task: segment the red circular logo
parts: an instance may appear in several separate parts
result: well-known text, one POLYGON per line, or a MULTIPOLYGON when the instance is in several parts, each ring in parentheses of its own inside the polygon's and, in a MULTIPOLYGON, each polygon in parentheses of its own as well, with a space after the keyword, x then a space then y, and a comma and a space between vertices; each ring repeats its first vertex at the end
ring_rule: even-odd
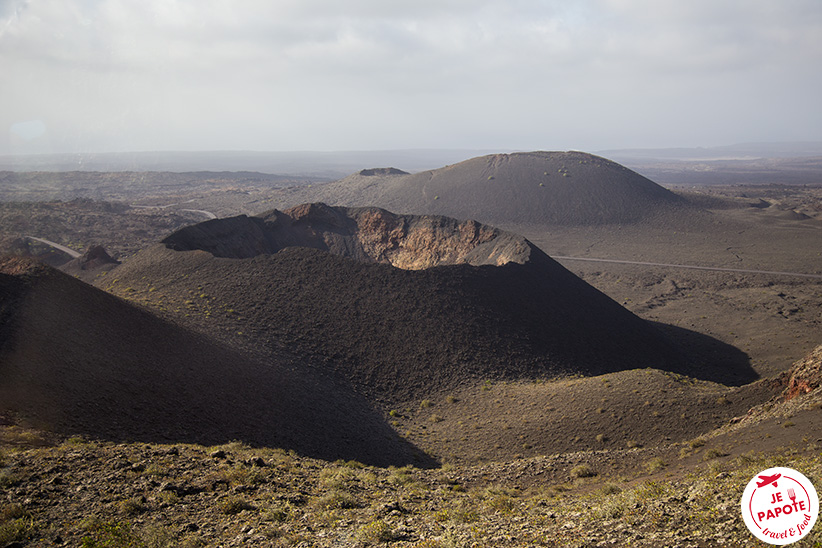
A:
POLYGON ((774 545, 786 545, 800 540, 810 532, 816 521, 819 510, 819 500, 813 484, 802 474, 790 468, 778 467, 764 470, 756 475, 747 485, 741 500, 741 508, 744 521, 751 532, 759 539, 774 545))

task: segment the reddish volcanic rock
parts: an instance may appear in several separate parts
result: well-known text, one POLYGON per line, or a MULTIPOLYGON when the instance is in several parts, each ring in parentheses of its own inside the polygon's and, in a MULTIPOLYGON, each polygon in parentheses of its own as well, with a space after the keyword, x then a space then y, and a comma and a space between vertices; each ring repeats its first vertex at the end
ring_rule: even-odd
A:
POLYGON ((796 362, 792 369, 786 392, 786 400, 808 393, 814 390, 822 384, 822 345, 815 348, 809 355, 796 362))

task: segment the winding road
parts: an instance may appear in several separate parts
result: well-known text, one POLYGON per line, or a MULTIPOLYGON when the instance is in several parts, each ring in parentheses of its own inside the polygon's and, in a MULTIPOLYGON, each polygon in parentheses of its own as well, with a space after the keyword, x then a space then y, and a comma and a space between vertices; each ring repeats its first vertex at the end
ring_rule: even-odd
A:
POLYGON ((720 267, 715 267, 662 263, 633 261, 612 259, 588 258, 561 256, 550 256, 556 260, 583 261, 605 263, 624 264, 633 265, 688 269, 725 272, 757 274, 801 277, 815 279, 822 279, 822 275, 781 271, 769 271, 750 269, 740 269, 720 267))
POLYGON ((202 214, 206 216, 208 219, 217 219, 217 216, 213 213, 209 211, 204 210, 192 209, 181 209, 181 211, 196 213, 202 214))
POLYGON ((73 258, 80 258, 82 254, 70 248, 42 238, 31 236, 25 236, 25 238, 32 239, 48 245, 71 256, 73 258))
MULTIPOLYGON (((25 236, 23 237, 43 243, 67 254, 73 258, 78 258, 82 256, 82 254, 70 248, 49 240, 33 236, 25 236)), ((205 216, 209 219, 217 219, 216 215, 210 211, 194 209, 180 209, 182 211, 201 214, 205 216)), ((170 204, 162 206, 131 205, 130 207, 141 209, 164 209, 178 204, 170 204)))
MULTIPOLYGON (((212 212, 206 210, 192 209, 180 209, 180 211, 195 213, 201 214, 205 216, 209 219, 215 219, 219 218, 212 212)), ((179 204, 169 204, 167 205, 159 206, 137 205, 130 205, 130 207, 137 209, 166 209, 173 206, 179 204)))
POLYGON ((75 251, 69 247, 64 246, 42 238, 38 238, 35 236, 24 236, 31 240, 36 240, 39 242, 43 243, 61 251, 71 256, 72 260, 83 255, 75 251))
MULTIPOLYGON (((783 271, 771 271, 751 269, 740 269, 721 267, 715 267, 666 263, 646 262, 612 259, 590 258, 563 256, 551 256, 554 260, 563 261, 579 261, 659 267, 735 273, 757 274, 779 276, 788 276, 815 279, 822 279, 822 275, 783 271)), ((64 246, 42 238, 31 236, 26 237, 46 244, 68 254, 73 258, 77 258, 82 255, 76 251, 64 246)), ((211 219, 217 218, 213 213, 202 210, 183 210, 205 214, 211 219)), ((150 207, 160 207, 158 206, 146 206, 150 207)))

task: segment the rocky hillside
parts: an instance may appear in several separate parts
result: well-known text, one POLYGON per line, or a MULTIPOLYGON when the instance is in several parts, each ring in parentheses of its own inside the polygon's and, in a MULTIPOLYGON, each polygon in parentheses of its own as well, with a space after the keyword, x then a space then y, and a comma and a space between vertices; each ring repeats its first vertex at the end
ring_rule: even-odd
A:
MULTIPOLYGON (((293 456, 279 450, 251 448, 238 443, 217 447, 177 445, 122 445, 74 440, 59 446, 15 452, 7 457, 7 501, 0 502, 0 540, 11 546, 108 546, 144 548, 160 546, 273 546, 449 548, 455 546, 522 548, 538 546, 607 546, 660 547, 759 546, 742 521, 738 506, 744 486, 758 471, 778 463, 817 477, 822 470, 818 455, 795 453, 779 457, 715 458, 684 479, 642 469, 631 477, 613 475, 588 463, 592 453, 519 460, 508 463, 436 470, 371 468, 355 462, 331 463, 293 456)), ((821 536, 817 527, 798 547, 816 546, 821 536)), ((663 460, 636 449, 629 452, 654 464, 663 460)))
POLYGON ((789 381, 785 396, 787 400, 789 400, 817 389, 822 383, 822 345, 815 348, 810 354, 795 363, 789 374, 789 381))
POLYGON ((282 352, 261 362, 173 324, 51 268, 25 259, 7 257, 0 259, 0 415, 6 412, 59 434, 83 434, 105 439, 221 443, 240 438, 248 443, 281 447, 328 459, 349 458, 382 464, 427 463, 415 449, 401 440, 366 401, 323 376, 309 361, 282 352))

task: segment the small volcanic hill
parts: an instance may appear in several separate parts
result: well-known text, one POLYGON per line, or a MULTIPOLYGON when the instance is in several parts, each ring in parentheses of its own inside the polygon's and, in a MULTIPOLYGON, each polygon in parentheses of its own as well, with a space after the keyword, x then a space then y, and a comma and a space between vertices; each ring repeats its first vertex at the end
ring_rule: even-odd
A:
POLYGON ((82 280, 90 283, 93 279, 120 264, 120 262, 111 257, 102 246, 96 245, 90 247, 82 256, 75 258, 60 266, 60 270, 82 280))
POLYGON ((563 268, 524 238, 470 221, 461 222, 437 216, 402 216, 377 208, 347 208, 308 204, 280 212, 207 221, 175 232, 161 244, 142 251, 107 276, 106 289, 160 310, 203 331, 248 349, 266 348, 273 353, 282 347, 312 358, 371 397, 384 402, 405 402, 460 385, 490 379, 523 379, 576 374, 588 375, 650 366, 684 371, 686 365, 679 352, 654 328, 563 268))
POLYGON ((483 156, 431 171, 409 174, 386 168, 365 170, 334 183, 319 187, 310 194, 311 199, 344 206, 374 205, 402 213, 411 212, 475 219, 483 223, 553 225, 583 225, 628 224, 690 208, 685 200, 628 168, 603 158, 582 152, 529 152, 483 156))
POLYGON ((217 444, 239 439, 253 445, 277 446, 326 459, 353 459, 382 465, 427 462, 420 452, 400 439, 365 400, 326 378, 308 364, 284 353, 262 363, 175 325, 45 265, 17 257, 0 257, 0 414, 10 412, 27 422, 67 435, 83 434, 104 439, 217 444))

